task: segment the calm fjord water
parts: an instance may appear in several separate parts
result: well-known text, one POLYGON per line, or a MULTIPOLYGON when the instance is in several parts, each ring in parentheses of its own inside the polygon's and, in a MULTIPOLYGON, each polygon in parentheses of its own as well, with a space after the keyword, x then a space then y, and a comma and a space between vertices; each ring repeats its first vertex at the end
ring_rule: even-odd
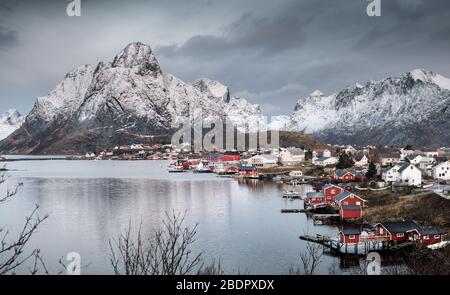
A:
MULTIPOLYGON (((113 272, 109 262, 109 240, 116 237, 127 228, 130 221, 137 227, 141 221, 144 233, 149 233, 159 225, 165 211, 187 212, 187 224, 193 225, 198 223, 198 237, 194 251, 204 251, 206 260, 220 259, 226 271, 245 270, 252 274, 287 274, 290 266, 299 265, 299 254, 304 251, 305 243, 297 238, 304 233, 336 235, 336 227, 316 226, 303 214, 280 214, 280 208, 303 208, 303 203, 299 200, 291 201, 281 198, 281 190, 288 188, 269 181, 247 181, 217 177, 212 174, 194 174, 190 173, 170 174, 166 171, 167 161, 59 161, 22 161, 8 163, 8 187, 23 181, 19 195, 5 205, 0 206, 0 225, 5 225, 14 232, 20 229, 27 214, 38 204, 41 216, 49 212, 50 216, 33 238, 31 246, 40 248, 51 271, 55 273, 62 270, 58 260, 71 252, 81 253, 84 274, 109 274, 113 272)), ((320 265, 320 273, 326 274, 330 266, 336 263, 336 258, 324 256, 320 265)), ((303 194, 313 189, 309 186, 301 186, 303 194)))

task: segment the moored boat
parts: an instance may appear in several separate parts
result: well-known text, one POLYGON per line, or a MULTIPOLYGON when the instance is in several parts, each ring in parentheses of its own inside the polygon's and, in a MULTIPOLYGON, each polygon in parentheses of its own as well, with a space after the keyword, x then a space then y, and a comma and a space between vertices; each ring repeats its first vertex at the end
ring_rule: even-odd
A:
POLYGON ((292 190, 287 190, 283 192, 283 197, 292 198, 297 198, 301 197, 301 193, 297 191, 290 189, 292 190))

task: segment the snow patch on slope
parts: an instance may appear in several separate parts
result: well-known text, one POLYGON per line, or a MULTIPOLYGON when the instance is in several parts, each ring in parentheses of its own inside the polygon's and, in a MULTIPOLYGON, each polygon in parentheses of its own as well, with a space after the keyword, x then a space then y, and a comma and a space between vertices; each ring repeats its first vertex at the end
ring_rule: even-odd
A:
POLYGON ((9 109, 5 114, 1 115, 0 116, 0 140, 2 140, 7 137, 11 134, 16 130, 24 123, 25 119, 18 111, 14 109, 9 109))

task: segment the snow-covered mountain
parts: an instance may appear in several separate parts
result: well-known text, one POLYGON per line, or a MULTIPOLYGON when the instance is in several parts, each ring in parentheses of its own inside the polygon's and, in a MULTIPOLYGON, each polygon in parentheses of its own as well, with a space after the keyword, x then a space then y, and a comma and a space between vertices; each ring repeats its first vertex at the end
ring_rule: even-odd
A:
POLYGON ((189 84, 169 74, 163 73, 159 64, 149 45, 138 42, 129 44, 110 62, 101 62, 94 68, 89 65, 79 67, 67 74, 62 82, 55 87, 47 96, 38 98, 32 110, 26 118, 25 123, 20 129, 0 144, 0 150, 12 152, 44 153, 51 152, 73 152, 98 149, 108 145, 132 142, 137 138, 149 138, 168 137, 184 118, 197 113, 205 119, 221 118, 227 115, 235 125, 261 120, 260 109, 243 98, 231 97, 229 89, 221 83, 204 78, 189 84))
POLYGON ((18 111, 14 109, 9 109, 5 114, 1 115, 0 116, 0 140, 2 140, 7 137, 16 130, 22 125, 25 119, 18 111))
POLYGON ((325 142, 345 144, 402 145, 408 144, 425 145, 450 145, 450 79, 426 70, 414 70, 394 78, 389 78, 376 82, 371 81, 363 85, 358 84, 326 97, 320 90, 315 91, 309 96, 298 101, 294 112, 291 116, 290 130, 303 131, 314 134, 325 142))

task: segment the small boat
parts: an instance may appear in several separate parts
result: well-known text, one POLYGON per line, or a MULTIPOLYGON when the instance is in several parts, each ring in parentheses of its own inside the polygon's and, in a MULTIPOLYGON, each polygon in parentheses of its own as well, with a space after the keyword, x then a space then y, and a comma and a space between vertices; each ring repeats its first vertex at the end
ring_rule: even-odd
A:
POLYGON ((175 173, 186 172, 186 170, 182 167, 184 166, 170 165, 169 165, 167 169, 168 172, 171 173, 175 173))
POLYGON ((432 183, 428 184, 424 184, 423 183, 422 188, 424 188, 424 189, 433 187, 434 184, 432 183))
POLYGON ((193 172, 196 173, 211 173, 212 171, 209 167, 202 162, 201 162, 194 168, 193 172))
POLYGON ((284 191, 283 193, 283 197, 290 198, 297 198, 301 197, 301 193, 297 191, 295 191, 291 189, 291 190, 284 191))

